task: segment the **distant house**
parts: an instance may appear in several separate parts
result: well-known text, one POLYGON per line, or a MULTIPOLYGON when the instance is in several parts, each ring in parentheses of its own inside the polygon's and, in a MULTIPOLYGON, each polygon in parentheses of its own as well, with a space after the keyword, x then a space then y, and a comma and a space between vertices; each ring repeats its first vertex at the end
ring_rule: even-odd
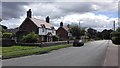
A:
POLYGON ((30 8, 28 12, 27 10, 27 17, 20 26, 19 29, 19 31, 17 33, 18 36, 22 36, 29 33, 34 32, 39 35, 39 41, 38 42, 44 41, 45 42, 51 42, 53 40, 53 36, 56 35, 56 30, 55 30, 53 25, 50 23, 50 19, 48 15, 46 18, 46 21, 34 18, 32 18, 32 12, 30 8))
POLYGON ((70 32, 69 31, 69 25, 65 26, 63 26, 63 22, 60 22, 60 27, 56 30, 56 34, 60 37, 60 40, 67 40, 69 36, 70 39, 72 36, 70 32))

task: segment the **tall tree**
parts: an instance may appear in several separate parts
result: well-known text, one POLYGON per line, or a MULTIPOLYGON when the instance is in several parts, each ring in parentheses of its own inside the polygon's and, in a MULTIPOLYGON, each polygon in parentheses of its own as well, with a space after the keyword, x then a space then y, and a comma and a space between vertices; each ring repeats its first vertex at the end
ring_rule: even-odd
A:
POLYGON ((110 33, 114 31, 112 30, 108 30, 106 29, 102 31, 103 40, 104 39, 111 39, 111 37, 110 33))
POLYGON ((98 31, 92 28, 89 28, 87 31, 88 36, 90 39, 94 39, 96 36, 97 32, 98 31))
POLYGON ((85 31, 85 30, 81 28, 76 24, 72 24, 71 26, 70 24, 70 29, 69 30, 72 35, 73 36, 79 38, 80 38, 81 35, 84 35, 85 31))

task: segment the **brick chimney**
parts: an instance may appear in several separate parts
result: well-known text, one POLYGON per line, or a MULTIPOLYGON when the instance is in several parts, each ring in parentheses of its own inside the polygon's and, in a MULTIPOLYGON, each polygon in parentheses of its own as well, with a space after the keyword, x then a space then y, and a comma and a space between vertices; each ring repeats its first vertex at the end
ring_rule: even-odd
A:
POLYGON ((46 22, 49 23, 50 23, 50 19, 48 15, 46 18, 46 22))
POLYGON ((63 22, 60 22, 60 27, 63 27, 63 22))
POLYGON ((27 18, 32 18, 32 13, 30 8, 27 12, 27 18))

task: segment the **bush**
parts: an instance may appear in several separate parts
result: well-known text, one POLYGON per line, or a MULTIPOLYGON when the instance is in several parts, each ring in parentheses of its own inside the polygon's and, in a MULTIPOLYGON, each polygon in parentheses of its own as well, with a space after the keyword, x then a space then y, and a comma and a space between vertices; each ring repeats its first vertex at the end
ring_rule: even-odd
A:
POLYGON ((115 44, 120 44, 120 32, 116 31, 117 32, 112 32, 111 34, 112 38, 112 42, 115 44))
POLYGON ((56 35, 54 36, 53 37, 53 41, 58 41, 59 39, 60 38, 56 35))
POLYGON ((4 35, 1 37, 6 38, 10 38, 14 35, 11 33, 6 32, 2 34, 4 35))
POLYGON ((112 37, 112 42, 115 44, 120 44, 120 37, 112 37))
POLYGON ((112 32, 111 34, 112 38, 114 36, 120 36, 120 32, 112 32))
POLYGON ((33 32, 28 34, 27 35, 22 37, 22 42, 27 43, 36 43, 38 40, 38 35, 33 32))

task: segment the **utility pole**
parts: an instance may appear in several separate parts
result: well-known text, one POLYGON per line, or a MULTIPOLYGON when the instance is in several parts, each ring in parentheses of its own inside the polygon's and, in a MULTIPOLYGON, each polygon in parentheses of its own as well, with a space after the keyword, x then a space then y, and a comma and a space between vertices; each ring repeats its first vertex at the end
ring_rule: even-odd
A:
POLYGON ((115 21, 113 21, 113 28, 115 32, 115 21))

